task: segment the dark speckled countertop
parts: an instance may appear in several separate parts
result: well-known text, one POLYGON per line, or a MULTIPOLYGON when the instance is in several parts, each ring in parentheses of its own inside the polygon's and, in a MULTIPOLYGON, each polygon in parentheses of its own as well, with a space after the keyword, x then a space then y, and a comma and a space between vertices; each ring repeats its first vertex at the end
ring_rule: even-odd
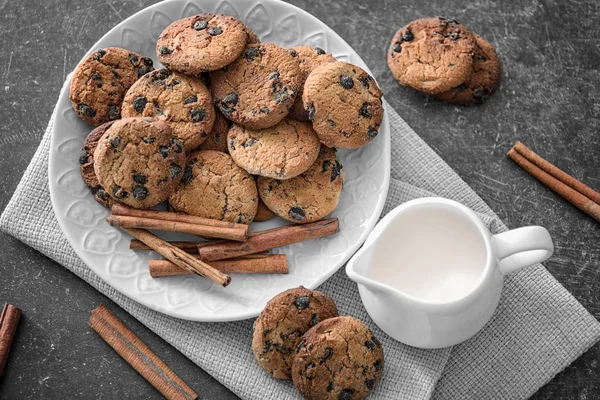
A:
MULTIPOLYGON (((411 0, 318 1, 292 0, 294 4, 318 16, 344 38, 365 59, 381 85, 388 101, 422 138, 489 204, 510 228, 534 223, 547 227, 555 241, 556 253, 545 266, 596 318, 600 317, 600 225, 570 205, 516 167, 504 154, 519 139, 553 163, 598 190, 600 186, 600 2, 595 0, 547 1, 434 0, 430 2, 411 0), (464 108, 445 104, 397 85, 387 67, 385 53, 394 31, 414 18, 443 15, 457 19, 495 44, 503 65, 502 87, 485 105, 464 108)), ((43 398, 159 398, 159 394, 91 331, 86 324, 91 310, 101 303, 105 303, 196 391, 208 399, 234 399, 234 395, 117 306, 67 270, 9 236, 0 233, 0 303, 9 302, 22 307, 24 314, 5 374, 0 379, 0 399, 43 398)), ((0 210, 8 203, 43 134, 64 79, 91 45, 115 24, 155 1, 132 0, 78 1, 71 0, 21 1, 0 0, 0 121, 0 210)), ((600 399, 600 345, 595 346, 536 393, 534 399, 600 399)))

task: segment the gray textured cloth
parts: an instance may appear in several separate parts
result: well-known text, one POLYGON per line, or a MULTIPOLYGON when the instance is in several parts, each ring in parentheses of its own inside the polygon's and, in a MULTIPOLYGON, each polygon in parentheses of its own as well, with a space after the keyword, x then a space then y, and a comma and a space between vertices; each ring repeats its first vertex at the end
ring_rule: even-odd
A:
MULTIPOLYGON (((356 286, 341 269, 319 288, 334 297, 341 314, 352 315, 366 322, 381 340, 385 350, 385 367, 383 379, 370 398, 377 399, 457 399, 526 398, 596 342, 600 337, 600 325, 540 264, 508 277, 500 306, 492 321, 474 338, 458 346, 436 350, 421 350, 398 343, 379 330, 369 318, 361 303, 356 286)), ((197 323, 172 318, 148 309, 116 291, 97 276, 79 259, 62 234, 52 210, 48 188, 48 157, 53 116, 38 149, 13 197, 0 218, 0 228, 64 266, 113 300, 243 399, 289 399, 299 397, 290 383, 275 380, 261 370, 254 361, 251 349, 252 320, 224 323, 197 323)), ((454 199, 476 211, 492 230, 498 232, 507 229, 488 206, 405 123, 389 105, 385 104, 390 117, 392 140, 392 179, 384 214, 403 202, 415 198, 434 195, 454 199)))

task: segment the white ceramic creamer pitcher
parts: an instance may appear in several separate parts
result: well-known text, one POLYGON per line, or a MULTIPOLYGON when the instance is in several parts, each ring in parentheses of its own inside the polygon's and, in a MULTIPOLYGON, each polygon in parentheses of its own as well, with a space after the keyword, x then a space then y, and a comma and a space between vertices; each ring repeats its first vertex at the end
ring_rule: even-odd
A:
POLYGON ((422 198, 404 203, 386 215, 373 230, 362 247, 347 264, 346 273, 358 286, 363 303, 370 316, 381 329, 393 338, 409 345, 424 348, 439 348, 457 344, 473 336, 490 320, 497 306, 501 295, 504 275, 520 269, 546 260, 552 255, 554 247, 548 231, 543 227, 531 226, 493 235, 473 211, 457 202, 441 198, 422 198))

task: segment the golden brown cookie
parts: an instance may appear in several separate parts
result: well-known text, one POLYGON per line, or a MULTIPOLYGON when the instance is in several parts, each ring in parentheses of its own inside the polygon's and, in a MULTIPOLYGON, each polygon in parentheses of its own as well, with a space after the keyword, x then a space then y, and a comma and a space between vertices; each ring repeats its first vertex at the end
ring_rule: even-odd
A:
POLYGON ((101 186, 116 200, 136 208, 149 208, 165 200, 181 180, 185 163, 185 155, 181 141, 171 135, 170 126, 161 121, 155 121, 149 118, 127 118, 115 122, 104 134, 100 140, 94 153, 94 170, 101 186))
POLYGON ((303 97, 304 107, 309 110, 309 117, 322 143, 329 147, 336 147, 353 149, 360 147, 374 139, 377 135, 383 116, 382 93, 374 79, 367 72, 355 65, 343 62, 332 62, 321 65, 312 71, 305 82, 303 97))
POLYGON ((83 146, 79 157, 80 169, 84 183, 89 187, 96 201, 103 206, 107 208, 111 208, 115 201, 104 189, 99 183, 94 170, 94 155, 98 142, 109 128, 113 125, 114 121, 110 121, 99 126, 92 130, 86 139, 83 146))
POLYGON ((309 123, 301 122, 286 118, 278 124, 272 127, 258 130, 249 130, 235 123, 229 131, 227 143, 229 148, 229 152, 236 163, 250 173, 256 175, 271 177, 279 179, 290 179, 300 174, 308 169, 318 157, 320 146, 319 139, 309 123))
POLYGON ((302 101, 303 87, 307 77, 315 68, 323 64, 336 61, 334 57, 319 47, 301 46, 296 46, 289 49, 290 53, 299 60, 300 72, 300 84, 298 93, 292 109, 290 110, 289 117, 300 121, 309 121, 308 110, 305 109, 302 101))
POLYGON ((177 72, 171 72, 165 69, 160 69, 147 74, 139 80, 128 90, 123 102, 122 111, 123 118, 139 116, 150 117, 166 122, 171 126, 172 134, 183 141, 186 152, 190 152, 198 147, 205 139, 212 128, 215 120, 215 111, 209 91, 200 79, 177 72))
POLYGON ((397 31, 392 40, 388 53, 388 65, 393 75, 400 84, 409 86, 428 94, 439 94, 459 85, 469 78, 473 69, 473 56, 476 45, 475 39, 470 31, 456 21, 440 17, 419 19, 411 22, 397 31))
POLYGON ((270 127, 277 124, 287 115, 295 100, 300 83, 300 70, 298 60, 291 55, 287 50, 273 44, 252 44, 247 46, 241 57, 227 67, 211 73, 211 92, 215 103, 226 117, 236 123, 251 129, 260 129, 270 127))
POLYGON ((221 112, 217 109, 214 110, 216 115, 214 124, 212 129, 204 141, 197 150, 213 150, 228 153, 227 138, 228 132, 233 123, 223 116, 221 112))
POLYGON ((257 210, 258 198, 255 181, 253 177, 235 164, 229 155, 217 151, 207 150, 193 153, 189 155, 182 180, 178 187, 169 197, 168 203, 175 211, 206 218, 216 219, 230 222, 250 224, 254 218, 257 210))
POLYGON ((303 333, 320 322, 338 315, 337 309, 333 300, 322 292, 309 290, 301 286, 300 287, 287 290, 277 295, 269 301, 255 322, 252 343, 252 350, 257 361, 263 369, 278 379, 291 379, 292 363, 297 345, 301 342, 303 333))
POLYGON ((91 125, 97 126, 109 121, 121 119, 121 105, 124 96, 129 87, 142 76, 153 69, 153 63, 151 59, 122 48, 110 47, 96 51, 82 61, 76 68, 71 81, 69 96, 74 109, 79 117, 91 125))
POLYGON ((292 373, 293 383, 302 396, 307 399, 334 400, 357 400, 364 399, 374 388, 382 376, 384 364, 384 354, 381 344, 366 325, 355 318, 347 316, 327 319, 307 331, 304 335, 304 339, 297 347, 293 362, 292 373))
POLYGON ((294 178, 286 180, 280 180, 271 178, 259 177, 257 185, 260 198, 271 211, 282 218, 295 223, 307 223, 319 220, 330 214, 337 206, 339 199, 339 195, 342 189, 344 172, 342 166, 336 158, 336 150, 322 146, 319 156, 313 165, 305 172, 294 178))
POLYGON ((501 75, 500 61, 493 46, 479 35, 473 33, 477 43, 474 56, 473 71, 469 78, 458 86, 445 92, 435 95, 436 98, 455 104, 475 104, 480 103, 488 98, 495 91, 499 84, 501 75))
POLYGON ((266 206, 263 201, 259 199, 259 200, 256 214, 253 222, 262 222, 267 221, 275 217, 275 214, 269 209, 266 206))
POLYGON ((162 32, 157 41, 156 48, 157 55, 161 63, 167 68, 180 71, 186 74, 198 75, 202 72, 217 70, 231 63, 241 54, 248 40, 247 27, 240 21, 230 16, 208 13, 204 13, 175 21, 162 32))

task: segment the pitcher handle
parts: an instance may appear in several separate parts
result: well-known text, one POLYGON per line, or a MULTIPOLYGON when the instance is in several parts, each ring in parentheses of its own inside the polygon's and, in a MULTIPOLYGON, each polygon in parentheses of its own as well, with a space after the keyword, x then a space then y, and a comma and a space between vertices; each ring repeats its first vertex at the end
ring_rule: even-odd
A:
POLYGON ((529 226, 512 230, 492 236, 492 243, 495 250, 496 257, 498 258, 500 271, 505 275, 525 267, 540 263, 551 257, 554 251, 554 245, 549 233, 546 229, 540 226, 529 226))

